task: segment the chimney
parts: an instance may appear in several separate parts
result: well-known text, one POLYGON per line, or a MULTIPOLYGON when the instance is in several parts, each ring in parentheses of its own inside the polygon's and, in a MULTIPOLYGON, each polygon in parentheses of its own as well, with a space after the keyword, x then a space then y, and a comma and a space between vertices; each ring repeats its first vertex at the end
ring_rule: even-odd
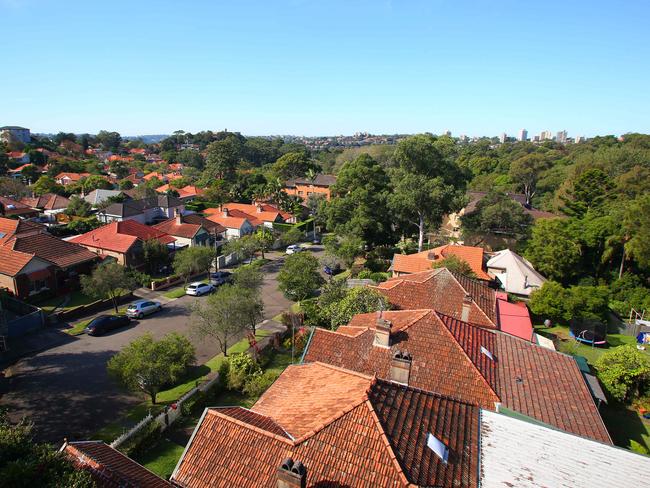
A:
POLYGON ((393 356, 390 368, 390 380, 401 384, 408 385, 412 361, 411 355, 406 351, 397 351, 393 356))
POLYGON ((286 458, 277 469, 277 488, 305 488, 306 486, 307 471, 304 465, 299 461, 294 462, 292 458, 286 458))
POLYGON ((223 217, 229 217, 229 212, 228 208, 224 207, 222 207, 222 213, 223 217))
POLYGON ((263 212, 263 208, 261 203, 257 202, 255 204, 257 213, 261 213, 263 212))
POLYGON ((376 327, 375 332, 374 345, 387 348, 390 347, 390 340, 391 322, 383 318, 382 312, 379 312, 379 315, 376 321, 376 327))
POLYGON ((469 315, 471 307, 473 300, 470 294, 465 294, 463 301, 462 307, 461 320, 466 323, 469 319, 469 315))

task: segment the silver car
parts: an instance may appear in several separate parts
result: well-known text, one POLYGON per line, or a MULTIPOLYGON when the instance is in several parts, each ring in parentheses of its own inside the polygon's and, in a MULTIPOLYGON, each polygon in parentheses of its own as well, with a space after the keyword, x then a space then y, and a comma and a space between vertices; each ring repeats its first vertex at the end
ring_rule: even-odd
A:
POLYGON ((159 311, 162 309, 162 304, 156 301, 140 300, 129 305, 126 312, 126 315, 131 318, 136 318, 141 319, 145 316, 159 311))

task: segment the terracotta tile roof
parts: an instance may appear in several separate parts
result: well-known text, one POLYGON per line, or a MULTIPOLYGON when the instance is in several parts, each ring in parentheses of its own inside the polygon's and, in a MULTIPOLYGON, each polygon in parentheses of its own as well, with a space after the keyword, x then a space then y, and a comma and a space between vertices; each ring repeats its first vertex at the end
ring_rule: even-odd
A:
POLYGON ((189 214, 183 216, 183 221, 188 223, 201 225, 212 234, 220 234, 226 232, 227 228, 218 223, 201 216, 197 214, 189 214))
POLYGON ((454 334, 433 310, 383 311, 383 317, 392 323, 390 349, 374 345, 377 313, 355 315, 349 326, 340 327, 336 332, 323 329, 315 329, 304 359, 307 362, 318 361, 386 379, 390 379, 390 368, 393 355, 398 351, 407 351, 412 357, 409 385, 461 400, 470 403, 492 409, 499 400, 493 385, 496 378, 496 365, 482 360, 480 352, 480 345, 494 350, 494 336, 487 331, 480 333, 483 329, 471 326, 466 334, 454 334))
POLYGON ((291 215, 281 211, 276 207, 266 203, 254 204, 232 203, 223 204, 223 207, 227 208, 231 211, 236 210, 243 212, 250 216, 248 220, 255 219, 265 222, 274 222, 278 221, 278 218, 283 221, 291 217, 291 215))
POLYGON ((223 212, 218 209, 205 209, 204 212, 206 214, 206 218, 211 221, 219 224, 226 228, 237 229, 241 229, 247 221, 251 224, 254 225, 246 216, 234 216, 230 211, 228 216, 225 216, 223 212))
POLYGON ((38 212, 33 209, 27 205, 20 202, 7 197, 0 196, 0 203, 3 207, 4 215, 20 215, 25 216, 28 214, 38 215, 38 212))
POLYGON ((143 176, 142 179, 148 181, 154 178, 156 178, 162 180, 163 180, 164 177, 159 172, 153 171, 155 172, 151 172, 143 176))
POLYGON ((144 241, 150 239, 155 239, 165 244, 173 243, 175 240, 172 236, 154 227, 147 226, 133 220, 125 220, 120 222, 113 222, 71 239, 70 241, 81 245, 99 249, 104 249, 124 253, 128 251, 137 241, 144 241))
POLYGON ((8 241, 4 246, 9 246, 14 250, 35 255, 40 258, 50 262, 59 267, 64 268, 90 261, 95 260, 97 256, 82 246, 68 241, 63 240, 46 233, 37 233, 39 234, 17 236, 8 241))
POLYGON ((504 406, 563 430, 607 443, 611 441, 586 384, 574 358, 506 334, 485 329, 433 311, 410 323, 421 311, 384 311, 383 316, 394 323, 390 349, 374 346, 374 322, 378 314, 363 314, 354 317, 350 324, 353 334, 345 334, 346 325, 335 332, 315 328, 305 355, 305 361, 320 361, 386 379, 390 378, 390 360, 394 351, 408 351, 412 357, 410 385, 493 410, 497 401, 504 406), (483 352, 482 348, 493 356, 492 360, 483 352), (359 332, 365 326, 367 331, 359 332))
POLYGON ((451 272, 445 268, 441 268, 420 273, 409 274, 389 279, 374 288, 386 296, 391 304, 398 309, 434 309, 451 317, 462 318, 463 299, 468 293, 472 298, 468 322, 491 328, 497 328, 496 307, 496 296, 495 291, 482 281, 469 278, 451 272))
POLYGON ((372 378, 355 372, 342 372, 330 365, 315 363, 306 368, 302 366, 289 366, 285 371, 255 404, 251 410, 272 419, 278 423, 295 439, 311 435, 340 416, 343 410, 359 404, 362 400, 372 378), (324 377, 332 378, 331 381, 323 382, 324 377), (299 383, 300 387, 295 386, 299 383))
POLYGON ((29 235, 36 233, 43 233, 47 232, 45 227, 43 225, 33 222, 25 220, 10 219, 8 218, 0 217, 0 243, 9 240, 12 236, 29 235))
POLYGON ((13 250, 9 247, 5 246, 0 246, 0 273, 9 276, 15 276, 33 259, 34 255, 13 250))
POLYGON ((393 258, 393 271, 397 273, 415 273, 430 270, 433 263, 444 259, 451 256, 455 256, 468 263, 473 271, 479 279, 488 280, 492 279, 484 270, 484 252, 482 248, 476 247, 449 244, 411 255, 395 254, 393 258))
POLYGON ((176 236, 191 239, 200 231, 202 226, 199 224, 188 223, 184 222, 178 223, 175 217, 151 226, 163 232, 172 236, 176 236))
MULTIPOLYGON (((282 414, 283 419, 290 422, 292 413, 305 411, 304 403, 318 408, 319 401, 328 403, 335 417, 301 439, 290 439, 281 432, 287 427, 275 418, 271 424, 256 411, 249 417, 238 408, 207 409, 171 478, 178 486, 191 488, 224 487, 277 487, 277 469, 285 458, 290 457, 303 463, 307 469, 307 486, 312 488, 373 487, 440 486, 444 488, 477 486, 478 409, 434 394, 370 378, 364 379, 364 388, 356 384, 360 375, 315 363, 290 367, 278 378, 289 390, 274 392, 272 402, 282 414), (426 445, 428 431, 442 440, 450 448, 449 462, 445 465, 426 445), (330 397, 332 383, 342 389, 348 380, 354 383, 354 389, 347 395, 337 391, 338 402, 330 397), (291 375, 291 383, 282 381, 284 375, 291 375), (321 389, 314 384, 318 376, 321 389)), ((268 391, 259 401, 265 401, 268 391)))
POLYGON ((62 449, 77 469, 88 471, 99 487, 108 488, 141 487, 145 488, 165 488, 174 486, 169 482, 164 480, 115 449, 100 441, 83 441, 65 443, 62 449))
POLYGON ((612 442, 583 377, 574 358, 505 334, 498 334, 496 338, 499 384, 499 394, 505 407, 512 409, 568 432, 609 444, 612 442))
POLYGON ((90 173, 85 172, 79 173, 67 172, 63 172, 58 174, 55 178, 55 180, 59 180, 64 178, 68 178, 72 181, 79 181, 83 178, 90 176, 90 173))

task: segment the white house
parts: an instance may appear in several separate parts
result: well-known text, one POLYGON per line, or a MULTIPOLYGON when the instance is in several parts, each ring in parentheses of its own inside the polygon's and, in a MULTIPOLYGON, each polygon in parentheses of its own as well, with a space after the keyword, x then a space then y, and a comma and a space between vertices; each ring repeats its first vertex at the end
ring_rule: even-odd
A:
POLYGON ((487 262, 487 271, 499 281, 506 292, 528 297, 534 290, 541 288, 546 279, 534 269, 531 263, 521 256, 508 249, 504 249, 495 253, 487 262))

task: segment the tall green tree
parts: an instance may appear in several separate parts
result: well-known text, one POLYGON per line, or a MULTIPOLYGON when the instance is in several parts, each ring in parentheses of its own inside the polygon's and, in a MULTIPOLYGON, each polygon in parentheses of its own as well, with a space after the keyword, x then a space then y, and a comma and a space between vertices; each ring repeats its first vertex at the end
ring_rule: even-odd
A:
POLYGON ((181 378, 196 360, 194 347, 187 338, 177 333, 170 333, 157 342, 149 332, 136 339, 109 360, 107 367, 109 374, 133 391, 141 391, 148 395, 152 404, 156 404, 157 395, 163 387, 172 385, 181 378))
POLYGON ((319 260, 309 252, 301 252, 287 256, 283 266, 278 275, 278 280, 279 288, 288 298, 298 301, 304 300, 312 296, 324 281, 319 272, 319 260))
POLYGON ((70 202, 64 212, 66 215, 71 216, 85 217, 89 216, 92 210, 92 206, 88 202, 76 195, 74 195, 70 198, 70 202))
POLYGON ((119 151, 122 140, 121 136, 118 132, 101 130, 96 136, 95 138, 98 143, 101 144, 103 150, 108 151, 117 152, 119 151))
POLYGON ((233 135, 220 140, 216 141, 208 145, 204 174, 210 181, 221 179, 228 180, 234 179, 236 169, 243 155, 243 147, 241 141, 233 135))
POLYGON ((186 284, 190 276, 202 272, 209 272, 215 257, 214 250, 208 247, 195 246, 176 252, 173 262, 173 269, 176 274, 183 277, 186 284))
POLYGON ((332 188, 332 198, 326 208, 327 222, 327 228, 339 235, 349 235, 358 237, 368 244, 373 245, 388 243, 395 241, 392 229, 392 218, 388 207, 389 179, 383 167, 365 153, 353 160, 344 164, 337 177, 337 182, 332 188))
POLYGON ((94 269, 90 275, 82 275, 80 279, 82 288, 85 294, 99 298, 106 298, 111 300, 114 307, 115 313, 118 313, 118 305, 117 300, 124 292, 128 292, 137 288, 137 284, 125 267, 115 263, 98 264, 94 269))
POLYGON ((514 181, 519 189, 522 190, 525 196, 527 205, 532 205, 532 199, 535 195, 537 191, 537 184, 543 171, 549 168, 549 164, 544 155, 537 153, 532 153, 515 160, 511 163, 509 173, 510 178, 514 181))
POLYGON ((154 274, 158 272, 160 268, 168 263, 169 257, 169 251, 166 245, 156 239, 148 239, 143 244, 143 259, 146 272, 150 274, 154 274))
POLYGON ((348 269, 352 267, 356 258, 364 254, 364 244, 363 240, 355 236, 348 236, 338 237, 334 235, 329 235, 324 242, 326 253, 342 261, 348 269))
POLYGON ((650 362, 645 354, 633 345, 624 345, 612 349, 602 354, 595 364, 599 377, 609 394, 620 402, 629 402, 643 394, 650 385, 650 362))
POLYGON ((532 228, 532 234, 525 251, 525 256, 535 267, 541 273, 551 279, 566 283, 580 270, 577 269, 581 258, 581 246, 574 232, 574 227, 569 219, 553 218, 555 219, 539 219, 532 228))

